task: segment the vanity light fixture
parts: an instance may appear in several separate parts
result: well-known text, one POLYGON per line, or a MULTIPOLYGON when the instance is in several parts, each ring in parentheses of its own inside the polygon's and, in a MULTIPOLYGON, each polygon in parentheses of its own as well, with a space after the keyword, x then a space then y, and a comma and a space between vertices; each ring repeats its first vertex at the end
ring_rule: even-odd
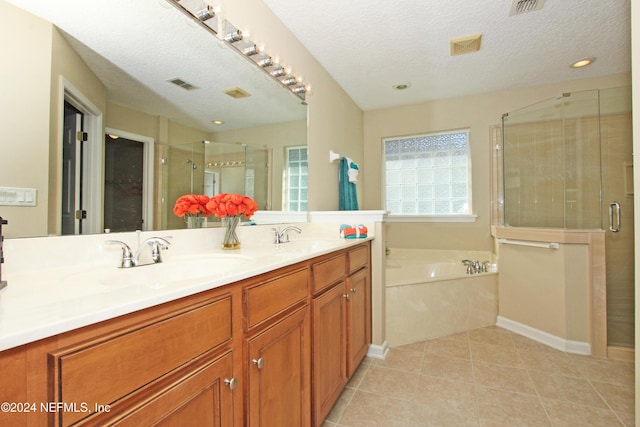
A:
POLYGON ((570 65, 570 67, 575 69, 580 68, 582 68, 591 64, 595 61, 596 57, 591 57, 589 58, 584 58, 574 62, 570 65))
POLYGON ((220 120, 212 120, 212 123, 216 125, 220 125, 224 124, 224 121, 220 120))
POLYGON ((192 23, 198 24, 216 36, 218 36, 218 19, 214 19, 221 9, 217 6, 212 6, 207 4, 203 1, 191 1, 171 0, 167 0, 167 2, 175 7, 190 18, 192 23))
POLYGON ((284 68, 282 67, 276 67, 278 68, 274 68, 271 72, 271 75, 277 78, 280 77, 282 77, 286 75, 286 72, 284 68))
POLYGON ((282 83, 286 85, 287 86, 292 86, 298 83, 298 81, 295 77, 291 76, 289 76, 282 80, 282 83))
MULTIPOLYGON (((220 40, 226 43, 263 70, 305 102, 305 94, 308 90, 308 86, 302 84, 302 79, 290 76, 290 69, 283 67, 260 47, 253 41, 249 39, 249 32, 238 29, 228 21, 218 18, 220 10, 218 7, 212 6, 200 1, 197 10, 193 1, 166 0, 201 26, 212 33, 220 40), (218 35, 218 25, 223 25, 224 27, 218 35)), ((189 84, 184 85, 180 78, 175 83, 189 90, 198 88, 189 84)))
POLYGON ((225 20, 223 23, 225 29, 220 33, 228 35, 221 39, 241 54, 248 60, 268 74, 284 87, 288 89, 303 101, 305 100, 305 95, 308 91, 307 85, 303 84, 300 77, 294 77, 290 68, 280 64, 278 58, 267 53, 261 45, 250 39, 247 31, 242 31, 238 29, 229 22, 225 20))
POLYGON ((215 16, 215 12, 213 6, 207 5, 205 8, 200 10, 196 12, 196 16, 199 20, 203 22, 212 18, 215 16))
POLYGON ((257 54, 261 52, 255 44, 252 45, 244 49, 243 52, 246 56, 252 56, 257 54))
POLYGON ((264 68, 274 65, 274 63, 271 57, 269 56, 264 58, 263 58, 258 61, 258 65, 264 68))
POLYGON ((234 43, 242 40, 243 39, 243 35, 241 30, 237 29, 237 30, 227 33, 225 37, 225 41, 229 43, 234 43))

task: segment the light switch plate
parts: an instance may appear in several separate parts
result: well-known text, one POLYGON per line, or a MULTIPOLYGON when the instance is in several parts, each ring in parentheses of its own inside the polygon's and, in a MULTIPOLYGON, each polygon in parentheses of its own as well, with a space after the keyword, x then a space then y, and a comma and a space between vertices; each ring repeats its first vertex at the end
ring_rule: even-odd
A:
POLYGON ((32 188, 1 187, 0 188, 0 206, 36 206, 36 189, 32 188))

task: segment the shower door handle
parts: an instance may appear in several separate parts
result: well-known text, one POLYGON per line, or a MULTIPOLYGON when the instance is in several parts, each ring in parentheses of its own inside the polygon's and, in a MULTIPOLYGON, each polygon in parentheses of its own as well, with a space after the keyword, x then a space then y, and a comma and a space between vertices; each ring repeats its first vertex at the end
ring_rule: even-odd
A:
POLYGON ((620 204, 614 201, 610 203, 609 208, 609 217, 610 221, 609 230, 613 232, 619 232, 621 225, 621 211, 620 204), (614 227, 614 207, 615 210, 616 225, 614 227))

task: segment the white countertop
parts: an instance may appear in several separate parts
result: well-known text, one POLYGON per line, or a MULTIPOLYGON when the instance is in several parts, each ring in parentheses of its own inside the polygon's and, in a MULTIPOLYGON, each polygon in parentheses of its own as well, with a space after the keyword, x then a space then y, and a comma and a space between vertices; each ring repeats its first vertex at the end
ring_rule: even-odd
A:
MULTIPOLYGON (((256 244, 249 230, 243 232, 241 239, 246 241, 241 249, 228 251, 218 249, 212 244, 188 253, 188 246, 180 242, 187 236, 195 236, 194 231, 188 230, 191 234, 174 232, 173 244, 182 249, 172 253, 172 249, 162 252, 164 263, 124 269, 117 268, 115 262, 119 256, 119 247, 115 251, 101 246, 98 252, 107 255, 106 262, 68 264, 52 267, 50 262, 43 268, 29 270, 21 266, 3 277, 9 284, 0 294, 0 351, 52 336, 102 321, 228 284, 351 246, 373 239, 371 235, 365 239, 340 239, 333 233, 328 237, 291 234, 291 242, 277 246, 267 242, 264 231, 260 232, 260 244, 256 244)), ((33 254, 34 264, 39 255, 33 254)), ((100 242, 107 239, 102 235, 100 242)), ((154 233, 161 236, 167 233, 154 233)))

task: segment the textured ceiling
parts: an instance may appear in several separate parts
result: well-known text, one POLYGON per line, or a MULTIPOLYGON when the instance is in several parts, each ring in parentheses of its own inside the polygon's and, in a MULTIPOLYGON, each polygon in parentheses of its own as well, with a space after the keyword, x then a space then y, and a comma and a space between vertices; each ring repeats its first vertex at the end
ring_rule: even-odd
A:
MULTIPOLYGON (((263 0, 363 110, 368 110, 520 87, 532 86, 611 74, 630 72, 630 0, 546 0, 543 9, 510 17, 511 0, 398 0, 394 2, 375 0, 263 0), (450 56, 450 39, 482 33, 481 51, 457 56, 450 56), (595 64, 582 69, 570 69, 569 64, 582 57, 597 57, 595 64), (392 88, 400 82, 411 86, 402 92, 392 88)), ((191 22, 175 8, 163 0, 5 0, 56 24, 107 87, 111 101, 170 118, 184 124, 214 131, 305 118, 305 112, 298 99, 255 68, 248 65, 213 36, 191 22), (248 98, 233 100, 220 92, 230 86, 239 86, 253 94, 248 98), (199 87, 198 91, 189 92, 168 84, 166 80, 177 76, 199 87), (211 124, 212 119, 222 119, 227 123, 220 128, 211 124)))
POLYGON ((5 0, 56 25, 75 49, 107 88, 109 101, 153 114, 167 117, 177 122, 203 130, 218 131, 256 126, 276 122, 306 119, 306 108, 301 106, 301 100, 211 34, 188 19, 184 14, 164 0, 5 0), (251 94, 249 98, 233 99, 221 91, 237 85, 251 94), (174 78, 180 78, 198 87, 198 91, 187 91, 166 81, 174 78), (219 127, 210 122, 216 118, 226 123, 219 127))
POLYGON ((533 86, 631 71, 630 0, 546 0, 543 9, 509 17, 512 2, 508 0, 353 0, 263 0, 270 8, 363 110, 367 110, 522 87, 533 86), (481 51, 450 57, 450 39, 482 33, 481 51), (596 63, 582 69, 570 69, 569 64, 582 57, 597 57, 596 63), (410 87, 402 92, 392 89, 397 83, 410 83, 410 87))

